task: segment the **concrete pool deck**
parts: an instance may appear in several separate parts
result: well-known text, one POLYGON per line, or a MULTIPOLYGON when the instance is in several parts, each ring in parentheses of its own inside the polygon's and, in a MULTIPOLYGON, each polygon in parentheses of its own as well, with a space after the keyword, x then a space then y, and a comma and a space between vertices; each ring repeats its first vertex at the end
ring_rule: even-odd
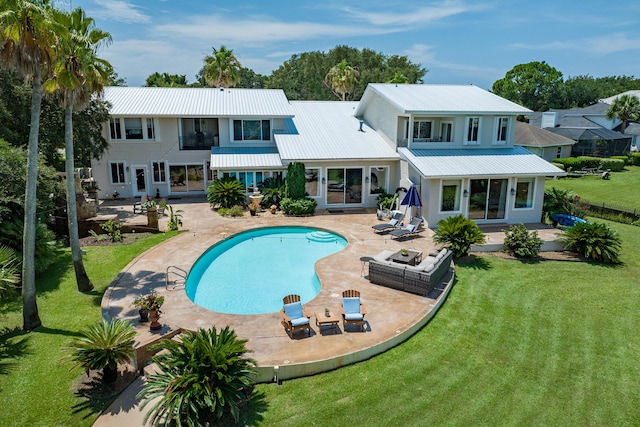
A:
MULTIPOLYGON (((135 296, 153 289, 166 297, 161 322, 167 326, 166 330, 195 330, 202 328, 231 326, 240 338, 248 340, 247 347, 253 352, 249 355, 256 360, 260 371, 260 381, 283 380, 325 371, 368 358, 400 343, 422 326, 442 296, 444 288, 440 287, 429 297, 422 297, 371 284, 366 278, 367 268, 359 259, 364 256, 372 256, 384 249, 398 250, 402 247, 430 253, 436 248, 431 238, 432 231, 427 229, 416 238, 403 241, 392 240, 390 236, 374 234, 370 226, 379 223, 373 210, 346 214, 327 214, 301 218, 284 216, 263 212, 256 217, 224 218, 211 210, 205 200, 201 199, 169 201, 176 209, 183 209, 183 229, 187 231, 149 250, 132 261, 119 275, 106 292, 102 302, 103 316, 107 318, 127 318, 138 326, 141 341, 145 342, 160 334, 148 332, 148 324, 139 324, 137 310, 131 305, 135 296), (291 339, 281 324, 279 312, 259 315, 233 315, 213 312, 196 305, 187 297, 183 286, 165 288, 165 272, 168 266, 174 266, 187 272, 199 256, 212 245, 236 233, 253 228, 284 225, 312 226, 337 232, 348 240, 348 246, 343 250, 320 260, 315 265, 322 288, 317 297, 305 305, 311 312, 322 311, 326 307, 337 312, 343 290, 358 289, 368 310, 365 332, 345 331, 341 322, 336 332, 329 329, 320 330, 315 324, 315 318, 311 319, 312 331, 310 336, 300 332, 291 339)), ((251 270, 251 259, 247 259, 247 276, 259 280, 260 272, 251 270)), ((132 208, 125 204, 121 209, 125 211, 132 208)), ((446 279, 451 279, 452 270, 446 279)))

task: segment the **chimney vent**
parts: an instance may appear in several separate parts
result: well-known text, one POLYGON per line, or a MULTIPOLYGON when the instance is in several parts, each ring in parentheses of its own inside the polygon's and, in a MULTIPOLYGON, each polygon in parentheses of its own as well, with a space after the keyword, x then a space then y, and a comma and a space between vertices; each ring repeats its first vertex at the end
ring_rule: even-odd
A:
POLYGON ((365 121, 361 120, 359 122, 359 129, 357 129, 361 132, 364 132, 363 127, 364 122, 365 121))

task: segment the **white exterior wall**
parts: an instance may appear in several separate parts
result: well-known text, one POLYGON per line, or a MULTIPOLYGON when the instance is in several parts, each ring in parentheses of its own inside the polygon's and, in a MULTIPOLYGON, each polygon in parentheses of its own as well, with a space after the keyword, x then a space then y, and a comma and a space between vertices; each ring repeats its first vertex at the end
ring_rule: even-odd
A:
POLYGON ((373 108, 367 108, 363 117, 366 122, 380 134, 384 135, 384 139, 389 143, 391 147, 395 148, 397 140, 398 117, 399 111, 388 103, 383 101, 376 93, 375 98, 372 102, 378 104, 373 108))

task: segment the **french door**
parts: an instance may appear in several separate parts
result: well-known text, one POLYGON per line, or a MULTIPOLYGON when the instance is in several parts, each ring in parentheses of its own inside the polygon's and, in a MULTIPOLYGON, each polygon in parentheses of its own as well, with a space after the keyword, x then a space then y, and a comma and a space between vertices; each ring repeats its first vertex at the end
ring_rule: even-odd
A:
POLYGON ((472 179, 470 182, 469 207, 468 219, 481 220, 505 219, 508 179, 472 179))

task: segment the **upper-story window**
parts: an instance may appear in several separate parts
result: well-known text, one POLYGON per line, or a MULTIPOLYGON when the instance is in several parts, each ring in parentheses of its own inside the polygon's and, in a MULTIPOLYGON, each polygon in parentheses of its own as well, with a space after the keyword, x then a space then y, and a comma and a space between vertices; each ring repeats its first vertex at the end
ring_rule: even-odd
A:
POLYGON ((414 120, 413 125, 413 140, 418 142, 422 141, 426 141, 432 137, 432 122, 424 120, 414 120))
POLYGON ((499 117, 497 120, 497 130, 496 141, 499 143, 506 143, 508 138, 509 124, 509 117, 499 117))
POLYGON ((153 141, 156 137, 154 118, 115 118, 111 117, 109 122, 110 138, 112 140, 148 140, 153 141), (124 132, 121 131, 124 127, 124 132))
POLYGON ((467 144, 479 144, 480 124, 480 117, 468 117, 467 119, 466 140, 465 138, 467 144))
POLYGON ((441 125, 441 138, 442 142, 452 142, 452 133, 453 123, 451 122, 442 122, 441 125))
POLYGON ((234 141, 267 141, 271 140, 271 129, 270 120, 233 120, 233 127, 234 141))

